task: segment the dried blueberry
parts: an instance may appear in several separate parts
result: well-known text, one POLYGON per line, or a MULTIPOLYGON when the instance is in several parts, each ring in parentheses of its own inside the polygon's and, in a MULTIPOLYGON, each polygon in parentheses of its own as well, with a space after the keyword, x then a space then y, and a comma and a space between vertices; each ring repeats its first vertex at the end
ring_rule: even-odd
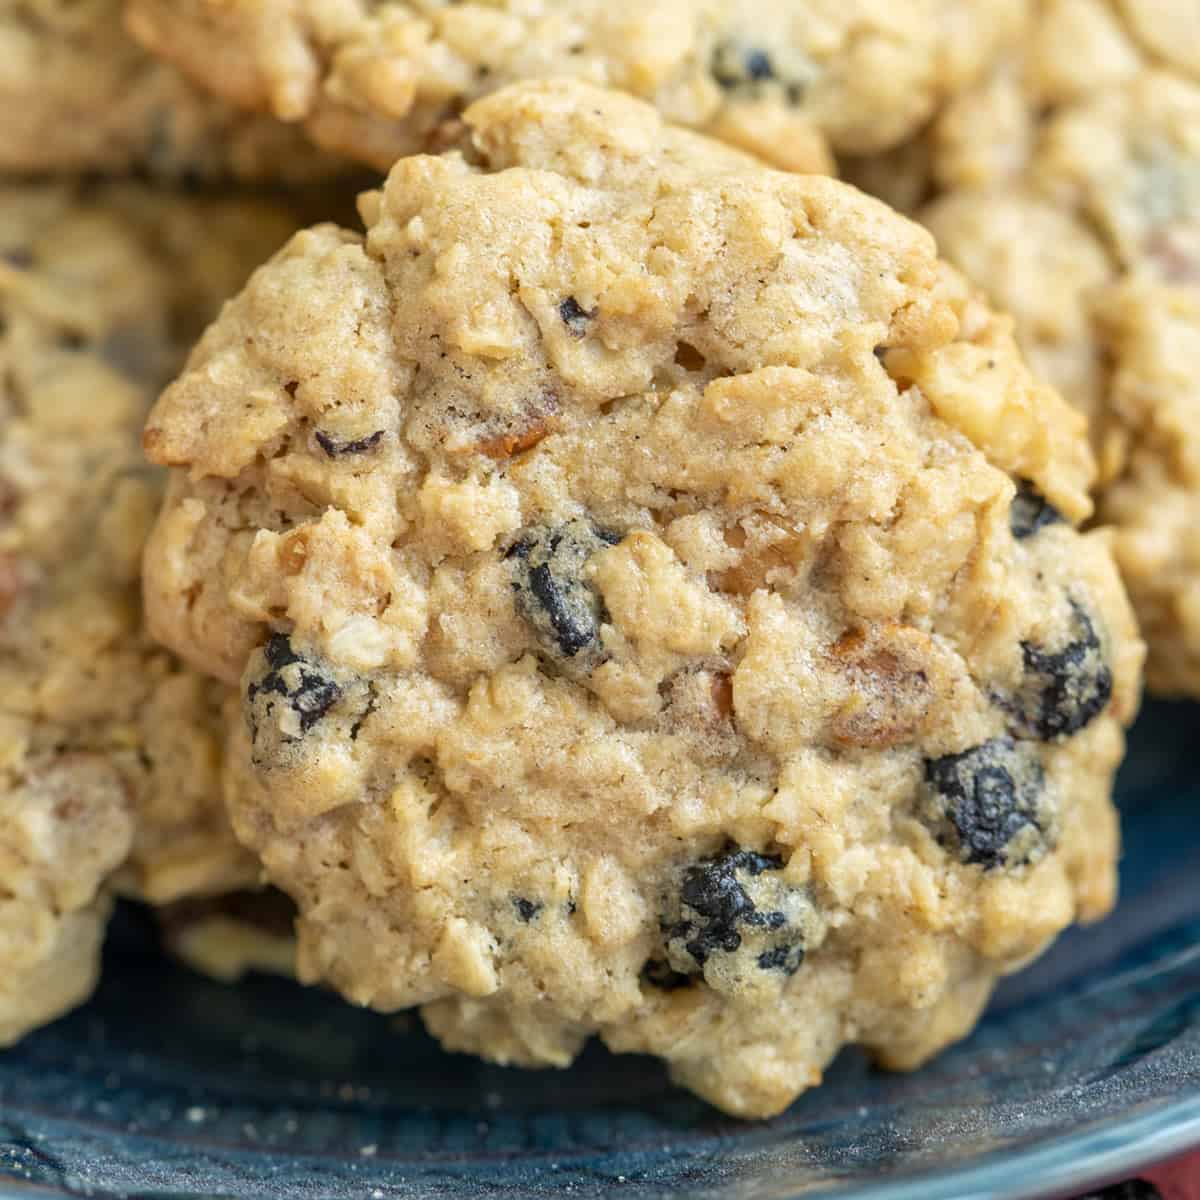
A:
POLYGON ((806 893, 782 879, 782 859, 732 846, 719 855, 691 866, 683 872, 675 914, 666 924, 668 966, 682 974, 702 972, 710 986, 725 991, 745 986, 746 977, 753 972, 776 972, 787 978, 796 973, 803 961, 813 910, 806 893))
POLYGON ((519 919, 524 923, 528 923, 538 916, 543 907, 543 903, 514 895, 511 899, 519 919))
POLYGON ((715 45, 710 62, 710 72, 717 85, 729 93, 743 93, 749 98, 758 98, 770 89, 778 95, 780 91, 789 104, 800 106, 811 81, 812 67, 808 61, 794 58, 786 67, 779 56, 774 56, 760 46, 736 38, 723 41, 715 45))
POLYGON ((789 976, 794 975, 803 961, 804 955, 804 950, 802 946, 793 946, 779 945, 760 953, 756 961, 760 970, 778 970, 789 976))
POLYGON ((738 925, 750 923, 761 926, 767 918, 759 912, 738 877, 740 871, 743 876, 756 877, 766 870, 779 870, 782 866, 781 860, 747 851, 734 851, 687 869, 681 890, 682 906, 694 914, 695 920, 684 920, 674 931, 674 937, 684 936, 687 953, 702 967, 710 954, 715 950, 734 951, 742 945, 738 925))
POLYGON ((1012 868, 1034 861, 1055 844, 1054 807, 1046 791, 1043 772, 1034 748, 1007 737, 997 737, 961 753, 927 761, 918 811, 939 842, 967 864, 978 864, 988 871, 1002 866, 1012 868))
POLYGON ((711 64, 711 74, 720 87, 727 90, 734 90, 749 84, 773 80, 776 76, 770 55, 763 49, 735 41, 723 41, 714 48, 711 64))
POLYGON ((573 660, 584 651, 598 647, 600 626, 607 617, 598 591, 582 577, 583 568, 592 555, 616 543, 620 538, 597 529, 587 520, 575 519, 556 527, 536 527, 525 531, 506 555, 513 567, 513 585, 518 609, 537 633, 543 646, 558 656, 573 660))
POLYGON ((1070 638, 1060 649, 1048 649, 1025 641, 1021 645, 1024 671, 1021 684, 1014 694, 1000 701, 1011 714, 1010 727, 1015 736, 1049 741, 1070 736, 1082 729, 1104 710, 1112 695, 1113 681, 1101 641, 1092 620, 1084 608, 1072 598, 1070 605, 1072 616, 1070 638))
POLYGON ((743 59, 745 76, 752 81, 761 81, 773 79, 775 74, 770 57, 764 50, 752 49, 745 53, 743 59))
POLYGON ((1021 480, 1010 508, 1010 525, 1013 537, 1018 540, 1023 540, 1036 534, 1045 527, 1065 521, 1062 515, 1029 481, 1021 480))
POLYGON ((285 703, 293 716, 295 729, 284 733, 286 741, 308 732, 341 699, 342 689, 319 665, 295 652, 287 636, 274 633, 264 649, 267 671, 258 681, 249 683, 245 692, 252 715, 257 702, 263 697, 266 712, 272 711, 276 696, 285 703))
POLYGON ((369 435, 359 439, 343 442, 339 442, 322 431, 316 431, 315 439, 323 451, 331 458, 346 455, 355 455, 365 453, 375 448, 380 442, 384 435, 385 430, 378 430, 369 435))
POLYGON ((585 336, 588 322, 597 315, 597 309, 587 310, 583 309, 574 296, 569 296, 558 305, 560 318, 574 337, 581 338, 585 336))

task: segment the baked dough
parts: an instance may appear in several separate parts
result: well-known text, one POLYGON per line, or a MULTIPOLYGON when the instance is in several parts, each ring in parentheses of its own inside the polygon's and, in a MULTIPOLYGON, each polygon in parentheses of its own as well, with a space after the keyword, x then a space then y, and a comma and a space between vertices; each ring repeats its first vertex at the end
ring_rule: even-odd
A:
POLYGON ((852 163, 854 180, 917 213, 936 236, 941 251, 1015 318, 1017 336, 1032 366, 1089 416, 1100 471, 1097 519, 1114 527, 1114 550, 1150 648, 1146 681, 1160 694, 1200 696, 1200 431, 1200 402, 1191 367, 1200 344, 1200 11, 1191 0, 1046 0, 1023 51, 998 63, 988 78, 950 102, 923 138, 881 160, 852 163))
POLYGON ((243 689, 227 763, 227 797, 237 833, 299 907, 299 976, 386 1011, 421 1004, 428 1027, 449 1047, 525 1065, 566 1065, 593 1032, 617 1050, 660 1054, 685 1085, 734 1114, 768 1116, 815 1082, 842 1043, 860 1042, 891 1066, 910 1067, 970 1029, 997 978, 1030 960, 1068 923, 1103 916, 1113 901, 1118 826, 1108 793, 1137 700, 1141 646, 1103 533, 1080 535, 1094 471, 1081 416, 1029 374, 1002 319, 937 260, 929 234, 845 184, 766 170, 729 148, 664 124, 655 109, 618 94, 558 80, 506 88, 469 108, 459 148, 401 161, 363 207, 366 238, 328 225, 298 234, 221 314, 149 417, 144 444, 174 475, 146 560, 147 604, 155 633, 190 662, 243 689))
POLYGON ((320 154, 297 132, 268 117, 249 115, 188 83, 179 73, 148 55, 122 29, 121 0, 1 0, 0 5, 0 171, 11 174, 98 172, 118 176, 137 169, 161 177, 190 179, 235 176, 246 179, 312 180, 345 169, 333 156, 320 154))
POLYGON ((910 135, 943 97, 973 78, 998 48, 1013 41, 1027 22, 1028 0, 774 0, 646 0, 633 6, 593 0, 446 3, 438 0, 130 0, 128 24, 145 45, 234 103, 304 125, 317 143, 386 170, 400 156, 427 148, 468 103, 508 83, 561 75, 628 91, 656 104, 668 119, 709 132, 791 170, 828 171, 827 143, 844 152, 878 150, 910 135))
POLYGON ((139 581, 141 549, 159 502, 161 479, 142 459, 137 435, 155 390, 180 365, 183 350, 221 301, 290 229, 281 213, 245 202, 189 200, 130 187, 27 186, 0 188, 0 648, 0 1045, 85 999, 93 986, 111 887, 157 902, 232 887, 257 877, 256 865, 234 840, 222 808, 219 776, 222 687, 180 666, 140 628, 139 581))

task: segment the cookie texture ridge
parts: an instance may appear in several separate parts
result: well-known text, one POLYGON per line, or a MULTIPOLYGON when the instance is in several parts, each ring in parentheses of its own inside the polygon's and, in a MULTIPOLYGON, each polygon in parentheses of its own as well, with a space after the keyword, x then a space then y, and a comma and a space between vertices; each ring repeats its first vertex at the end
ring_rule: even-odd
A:
POLYGON ((0 896, 0 1044, 83 1000, 94 983, 99 945, 113 888, 157 903, 255 880, 255 863, 238 847, 223 812, 219 774, 222 687, 178 664, 141 629, 139 583, 141 548, 158 506, 162 474, 144 464, 138 434, 155 391, 181 363, 186 345, 246 275, 289 231, 280 214, 234 202, 187 200, 128 187, 101 189, 31 185, 0 188, 0 496, 0 852, 4 884, 0 896))
POLYGON ((179 73, 142 50, 122 28, 121 0, 6 0, 0 7, 0 171, 23 174, 90 172, 120 175, 139 169, 157 177, 310 180, 342 170, 336 158, 316 152, 304 137, 271 118, 247 114, 188 83, 179 73))
POLYGON ((299 907, 298 973, 384 1011, 421 1004, 426 1024, 449 1047, 524 1065, 566 1065, 592 1033, 615 1049, 661 1055, 681 1082, 732 1113, 758 1117, 782 1110, 848 1041, 909 1068, 970 1028, 997 977, 1028 961, 1071 921, 1098 918, 1112 903, 1118 828, 1108 793, 1137 697, 1141 649, 1104 535, 1079 534, 1094 468, 1080 416, 1027 372, 1003 320, 937 258, 929 234, 843 183, 767 170, 728 147, 665 124, 653 108, 619 94, 557 80, 506 88, 467 109, 459 148, 402 160, 363 205, 365 238, 327 225, 298 234, 223 311, 150 415, 144 443, 174 474, 146 559, 147 592, 156 632, 190 661, 242 689, 227 762, 227 797, 237 833, 299 907))
POLYGON ((1200 342, 1200 11, 1189 0, 1046 0, 1021 51, 1001 59, 985 79, 948 103, 924 136, 891 155, 853 163, 854 180, 912 210, 934 232, 942 252, 1015 318, 1017 336, 1032 366, 1089 416, 1099 465, 1098 519, 1113 526, 1116 555, 1149 645, 1147 682, 1160 693, 1200 696, 1200 395, 1190 365, 1200 342))
POLYGON ((651 0, 634 6, 579 0, 550 5, 511 0, 502 3, 372 2, 368 0, 131 0, 128 24, 145 45, 237 104, 305 125, 317 143, 386 170, 399 156, 426 149, 471 101, 517 80, 564 76, 628 91, 655 104, 670 119, 751 150, 779 166, 808 171, 829 170, 828 144, 846 152, 876 150, 900 141, 928 116, 940 97, 957 89, 1022 29, 1028 0, 916 0, 900 5, 883 0, 783 0, 768 5, 732 0, 651 0))

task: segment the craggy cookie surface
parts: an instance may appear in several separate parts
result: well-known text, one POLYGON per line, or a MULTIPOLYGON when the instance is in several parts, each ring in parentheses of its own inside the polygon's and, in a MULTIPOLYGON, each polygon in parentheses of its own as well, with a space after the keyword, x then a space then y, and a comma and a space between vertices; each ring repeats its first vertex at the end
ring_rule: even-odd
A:
POLYGON ((281 216, 235 203, 182 200, 129 188, 98 191, 33 186, 0 189, 0 582, 0 1044, 83 999, 93 983, 107 902, 101 890, 119 868, 119 886, 154 902, 238 885, 256 872, 231 835, 220 802, 220 686, 184 669, 141 631, 139 581, 142 545, 160 499, 160 473, 143 463, 138 436, 148 404, 220 301, 288 232, 281 216))
POLYGON ((915 129, 942 95, 956 88, 1021 28, 1028 0, 973 0, 968 4, 931 0, 779 0, 771 5, 738 0, 649 0, 632 6, 600 0, 505 0, 501 3, 447 3, 440 0, 131 0, 129 26, 143 42, 206 85, 240 104, 304 123, 318 143, 386 169, 401 155, 424 149, 439 127, 473 100, 515 80, 565 75, 631 92, 655 103, 670 120, 705 130, 793 170, 827 170, 826 144, 860 153, 893 144, 915 129))
POLYGON ((1192 0, 1045 0, 1023 52, 1000 63, 987 80, 950 103, 925 137, 885 163, 859 164, 859 181, 918 210, 945 254, 1015 317, 1018 337, 1033 366, 1089 415, 1101 470, 1097 516, 1115 527, 1114 548, 1150 646, 1148 682, 1158 690, 1200 695, 1200 407, 1193 363, 1200 348, 1200 10, 1192 0))
POLYGON ((719 144, 664 126, 653 109, 622 96, 562 82, 505 89, 469 109, 463 151, 401 161, 365 205, 366 239, 326 225, 297 235, 223 312, 150 416, 147 450, 177 470, 147 556, 148 597, 156 633, 199 666, 242 684, 243 720, 234 728, 226 792, 238 833, 300 907, 299 973, 382 1009, 422 1004, 427 1025, 448 1045, 512 1063, 567 1064, 592 1032, 616 1049, 661 1054, 683 1083, 736 1114, 773 1114, 814 1082, 842 1043, 861 1042, 893 1066, 912 1066, 971 1027, 997 976, 1022 964, 1070 921, 1101 916, 1112 902, 1117 835, 1108 789, 1136 701, 1140 647, 1103 535, 1079 536, 1092 469, 1081 418, 1025 371, 1005 323, 969 294, 920 229, 841 183, 767 171, 719 144))
POLYGON ((97 171, 114 175, 141 168, 159 176, 220 176, 301 179, 332 173, 335 161, 317 152, 294 131, 271 119, 247 115, 205 93, 140 49, 122 28, 120 0, 0 0, 0 170, 10 173, 97 171))

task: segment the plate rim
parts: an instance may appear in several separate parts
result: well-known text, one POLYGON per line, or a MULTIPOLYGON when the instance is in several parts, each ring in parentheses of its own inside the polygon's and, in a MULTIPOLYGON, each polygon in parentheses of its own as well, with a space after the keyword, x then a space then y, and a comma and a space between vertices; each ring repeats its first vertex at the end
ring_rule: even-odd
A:
MULTIPOLYGON (((828 1180, 813 1187, 754 1189, 748 1194, 758 1200, 1033 1200, 1077 1196, 1091 1188, 1134 1177, 1139 1170, 1200 1148, 1200 1089, 1180 1098, 1164 1102, 1132 1117, 1116 1115, 1053 1139, 1032 1144, 1015 1152, 1001 1147, 955 1168, 937 1168, 874 1181, 861 1179, 828 1180)), ((8 1174, 0 1175, 0 1200, 77 1200, 79 1193, 39 1181, 23 1181, 8 1174)), ((208 1200, 209 1193, 173 1188, 145 1194, 163 1200, 208 1200)), ((88 1194, 106 1200, 127 1194, 122 1190, 93 1185, 88 1194)), ((624 1195, 623 1187, 606 1188, 603 1195, 624 1195)))
POLYGON ((889 1180, 836 1183, 813 1190, 779 1192, 772 1200, 822 1200, 839 1196, 851 1200, 1050 1200, 1055 1197, 1076 1196, 1089 1188, 1131 1178, 1140 1169, 1200 1148, 1200 1090, 1133 1116, 1115 1116, 1015 1152, 999 1148, 958 1167, 916 1173, 889 1180))

